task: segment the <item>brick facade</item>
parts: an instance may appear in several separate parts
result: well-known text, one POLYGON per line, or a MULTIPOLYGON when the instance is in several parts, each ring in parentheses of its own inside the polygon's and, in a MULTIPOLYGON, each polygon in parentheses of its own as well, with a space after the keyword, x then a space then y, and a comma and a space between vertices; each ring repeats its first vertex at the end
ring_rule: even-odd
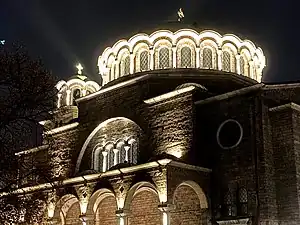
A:
MULTIPOLYGON (((63 211, 66 220, 73 224, 82 224, 81 220, 88 220, 87 225, 100 224, 119 224, 123 225, 148 224, 177 224, 199 224, 203 225, 220 224, 266 224, 271 225, 299 223, 300 192, 300 120, 298 92, 300 85, 286 88, 269 85, 253 85, 245 80, 232 76, 221 76, 214 80, 202 71, 186 70, 186 73, 180 72, 158 74, 116 89, 98 94, 91 98, 78 101, 78 119, 63 125, 71 127, 51 133, 51 144, 47 153, 52 174, 51 178, 55 188, 65 190, 56 196, 56 202, 67 194, 73 193, 78 202, 69 207, 67 201, 55 206, 54 216, 47 218, 48 222, 62 221, 58 212, 63 211), (93 160, 93 152, 98 144, 105 145, 107 141, 117 142, 130 136, 137 136, 139 154, 136 164, 121 163, 110 168, 105 172, 92 168, 93 160), (195 86, 184 93, 174 89, 184 83, 197 83, 203 85, 207 90, 195 86), (233 129, 226 132, 221 130, 226 121, 233 121, 233 129), (219 141, 236 140, 236 145, 224 147, 219 141), (106 121, 115 118, 124 118, 111 123, 106 121), (101 124, 108 124, 98 129, 101 124)), ((49 191, 53 187, 45 182, 44 191, 49 191)), ((113 83, 103 89, 113 87, 113 83)))

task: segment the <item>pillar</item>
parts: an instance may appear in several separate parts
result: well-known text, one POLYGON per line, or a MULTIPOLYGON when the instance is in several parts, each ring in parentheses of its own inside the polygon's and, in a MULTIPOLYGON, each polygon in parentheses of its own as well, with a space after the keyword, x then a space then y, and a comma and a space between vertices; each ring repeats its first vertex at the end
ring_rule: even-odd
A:
POLYGON ((66 104, 67 106, 71 105, 71 90, 67 89, 69 90, 66 90, 67 95, 66 100, 66 104))
POLYGON ((235 56, 236 58, 236 72, 237 74, 241 74, 241 70, 240 65, 241 67, 240 62, 240 57, 241 57, 239 54, 235 56))
POLYGON ((150 70, 154 70, 154 59, 155 61, 154 56, 154 51, 152 48, 150 51, 150 70))
POLYGON ((133 74, 134 72, 134 54, 132 53, 130 53, 130 74, 133 74))
POLYGON ((218 64, 217 67, 218 65, 218 70, 222 70, 222 51, 220 48, 217 52, 217 60, 218 64))
POLYGON ((200 68, 200 47, 197 47, 196 50, 196 68, 200 68))
POLYGON ((57 108, 60 108, 61 104, 61 98, 62 94, 60 93, 58 93, 57 106, 57 108))
POLYGON ((176 68, 177 63, 176 60, 177 62, 176 57, 176 47, 172 47, 172 60, 173 66, 171 67, 176 68))

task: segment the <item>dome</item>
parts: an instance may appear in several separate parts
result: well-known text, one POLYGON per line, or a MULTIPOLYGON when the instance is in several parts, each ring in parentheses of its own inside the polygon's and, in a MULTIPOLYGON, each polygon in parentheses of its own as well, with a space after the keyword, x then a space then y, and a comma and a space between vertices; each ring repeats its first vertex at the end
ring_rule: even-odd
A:
POLYGON ((249 40, 242 40, 238 37, 232 34, 228 34, 222 35, 212 30, 205 30, 198 32, 193 29, 190 28, 186 29, 180 29, 176 31, 170 30, 158 30, 149 35, 144 33, 137 34, 127 40, 120 40, 111 47, 106 48, 103 53, 98 59, 98 68, 103 81, 102 86, 121 77, 139 72, 173 68, 196 68, 230 72, 245 76, 257 81, 261 82, 262 76, 262 72, 265 66, 265 57, 261 48, 257 47, 249 40))
POLYGON ((87 76, 81 74, 77 74, 75 75, 70 77, 67 81, 63 80, 59 81, 56 86, 57 90, 58 90, 57 99, 57 108, 59 108, 63 106, 67 106, 74 105, 75 101, 74 100, 87 95, 91 94, 100 90, 100 87, 98 83, 89 79, 87 76))

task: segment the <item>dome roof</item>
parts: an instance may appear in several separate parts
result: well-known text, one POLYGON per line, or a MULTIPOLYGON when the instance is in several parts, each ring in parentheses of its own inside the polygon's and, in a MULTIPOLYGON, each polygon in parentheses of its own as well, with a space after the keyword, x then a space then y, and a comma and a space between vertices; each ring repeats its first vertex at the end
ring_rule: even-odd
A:
POLYGON ((180 29, 179 28, 187 25, 180 23, 167 23, 168 30, 161 29, 156 31, 149 35, 144 33, 139 33, 126 40, 120 40, 111 47, 106 48, 103 53, 98 59, 98 64, 99 72, 102 77, 103 85, 124 76, 144 71, 173 68, 193 68, 210 69, 236 73, 250 78, 260 82, 262 77, 262 72, 265 65, 265 57, 261 48, 256 47, 250 40, 242 40, 235 35, 231 34, 222 35, 212 30, 204 30, 200 32, 190 28, 180 29))

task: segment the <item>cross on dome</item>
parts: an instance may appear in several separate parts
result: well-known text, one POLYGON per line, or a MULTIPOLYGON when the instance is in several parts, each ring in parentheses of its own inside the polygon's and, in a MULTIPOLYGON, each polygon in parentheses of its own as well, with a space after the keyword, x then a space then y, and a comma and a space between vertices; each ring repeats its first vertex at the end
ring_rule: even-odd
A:
POLYGON ((184 17, 184 13, 182 9, 183 8, 180 8, 177 13, 178 15, 178 21, 182 21, 184 17))
POLYGON ((82 73, 83 68, 81 64, 79 62, 79 65, 78 63, 76 67, 78 70, 77 74, 81 75, 82 73))

